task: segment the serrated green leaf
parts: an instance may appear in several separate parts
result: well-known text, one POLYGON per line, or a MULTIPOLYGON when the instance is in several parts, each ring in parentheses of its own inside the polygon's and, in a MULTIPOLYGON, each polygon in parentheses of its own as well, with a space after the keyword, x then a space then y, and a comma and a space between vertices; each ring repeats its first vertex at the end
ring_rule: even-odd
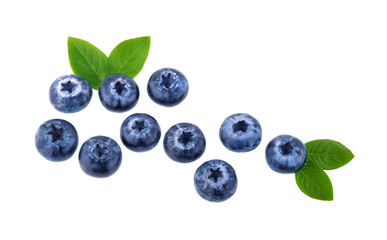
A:
POLYGON ((304 167, 299 171, 295 173, 296 182, 301 191, 308 196, 320 200, 325 200, 329 201, 333 200, 333 189, 332 184, 328 176, 323 169, 317 166, 311 165, 304 165, 304 167))
POLYGON ((110 74, 121 73, 127 75, 133 78, 140 72, 144 65, 149 53, 150 45, 150 37, 146 36, 127 40, 122 42, 116 46, 110 54, 108 60, 108 72, 110 76, 110 74))
POLYGON ((353 153, 346 147, 342 144, 336 141, 325 139, 317 140, 311 141, 305 144, 307 151, 307 157, 306 162, 313 165, 316 165, 324 169, 329 170, 336 169, 343 166, 352 160, 354 157, 353 153))
POLYGON ((103 52, 93 45, 86 41, 80 39, 69 37, 68 40, 68 50, 70 65, 74 73, 86 79, 90 84, 92 88, 97 90, 100 84, 107 74, 107 56, 103 52))

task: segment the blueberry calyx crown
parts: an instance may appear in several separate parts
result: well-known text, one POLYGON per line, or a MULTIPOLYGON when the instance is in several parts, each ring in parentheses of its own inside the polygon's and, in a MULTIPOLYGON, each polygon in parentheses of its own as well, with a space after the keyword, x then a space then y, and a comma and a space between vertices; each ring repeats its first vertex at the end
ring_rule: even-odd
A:
POLYGON ((193 134, 191 133, 193 132, 187 131, 182 131, 182 132, 178 140, 178 142, 184 145, 185 146, 187 146, 188 143, 192 141, 193 134))
POLYGON ((118 81, 114 84, 114 88, 118 95, 121 95, 123 91, 124 92, 126 89, 126 84, 120 81, 118 81))
POLYGON ((102 157, 105 153, 107 149, 107 147, 105 146, 101 146, 101 145, 97 143, 95 147, 95 154, 97 159, 100 160, 101 160, 102 157))
POLYGON ((67 83, 61 83, 61 91, 66 91, 70 93, 71 94, 73 90, 76 85, 70 81, 65 82, 67 83))
POLYGON ((61 139, 63 134, 64 129, 60 127, 58 128, 53 124, 50 125, 51 130, 46 133, 49 135, 51 135, 52 139, 52 142, 55 142, 61 139))
POLYGON ((208 175, 208 179, 211 179, 212 178, 216 184, 218 179, 219 178, 223 176, 222 171, 220 171, 220 167, 216 168, 218 169, 211 168, 209 169, 211 173, 209 177, 208 175))
POLYGON ((294 147, 292 143, 289 141, 288 141, 284 144, 279 146, 279 147, 281 154, 285 155, 289 155, 293 154, 294 147))
POLYGON ((140 132, 146 128, 144 120, 135 120, 134 123, 131 128, 134 130, 138 130, 136 131, 140 132))
POLYGON ((161 76, 160 82, 160 86, 164 88, 165 90, 169 90, 171 86, 172 87, 173 86, 177 79, 176 80, 177 76, 175 74, 173 77, 171 72, 168 72, 166 76, 164 72, 161 76))
POLYGON ((244 132, 246 132, 249 125, 244 121, 246 120, 242 120, 237 122, 233 125, 233 129, 234 133, 235 133, 239 131, 244 132))

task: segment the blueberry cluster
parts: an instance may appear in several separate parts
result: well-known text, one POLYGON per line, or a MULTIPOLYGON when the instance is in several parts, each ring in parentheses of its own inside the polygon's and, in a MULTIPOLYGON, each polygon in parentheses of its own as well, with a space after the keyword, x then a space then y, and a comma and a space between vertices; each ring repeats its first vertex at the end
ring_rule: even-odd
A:
MULTIPOLYGON (((78 144, 78 135, 74 125, 62 119, 53 119, 45 122, 39 127, 35 137, 35 142, 37 149, 42 156, 51 161, 63 161, 69 159, 76 151, 78 144)), ((216 202, 227 200, 235 193, 237 186, 237 178, 236 173, 232 166, 225 161, 216 159, 205 162, 196 171, 194 175, 194 183, 196 190, 200 196, 209 201, 216 202)), ((115 173, 121 165, 122 157, 122 151, 117 141, 105 136, 95 136, 84 142, 79 151, 79 162, 82 170, 87 174, 94 177, 108 177, 115 173)), ((176 162, 185 163, 193 162, 202 156, 206 147, 206 139, 199 127, 191 123, 178 123, 169 128, 163 139, 163 144, 166 155, 176 162)), ((247 152, 256 149, 261 142, 262 132, 260 123, 253 116, 243 113, 239 113, 227 117, 222 124, 219 131, 219 136, 222 143, 227 149, 236 152, 247 152)), ((92 95, 92 89, 88 81, 79 76, 73 75, 68 75, 57 78, 50 88, 49 94, 52 105, 59 111, 66 113, 73 113, 84 109, 90 102, 92 95)), ((124 146, 133 151, 138 152, 148 151, 154 148, 159 142, 161 135, 160 127, 156 119, 147 114, 137 113, 129 116, 123 121, 120 131, 121 140, 124 146)), ((186 98, 189 89, 187 79, 180 71, 170 68, 163 68, 152 74, 149 80, 147 88, 148 95, 155 103, 169 107, 179 104, 186 98)), ((108 110, 114 112, 127 112, 137 104, 139 97, 139 89, 135 81, 129 76, 122 74, 113 74, 105 78, 99 86, 98 93, 102 105, 108 110)), ((282 135, 271 140, 266 149, 266 159, 269 166, 275 171, 281 173, 294 173, 301 169, 305 163, 306 151, 304 144, 297 138, 287 135, 282 135)))

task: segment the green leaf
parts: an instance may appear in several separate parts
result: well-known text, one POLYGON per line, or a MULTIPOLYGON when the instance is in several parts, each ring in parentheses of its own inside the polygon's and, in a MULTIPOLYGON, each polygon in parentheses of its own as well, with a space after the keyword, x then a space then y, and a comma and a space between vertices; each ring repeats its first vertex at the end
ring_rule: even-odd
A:
POLYGON ((150 37, 146 36, 127 40, 122 42, 116 46, 110 54, 108 60, 108 72, 110 76, 110 74, 121 73, 127 75, 133 78, 141 71, 148 56, 149 51, 150 47, 150 37))
POLYGON ((296 182, 301 191, 308 196, 320 200, 326 200, 330 201, 333 200, 333 189, 332 184, 328 176, 323 169, 317 166, 311 165, 305 165, 302 169, 295 173, 296 182))
POLYGON ((86 41, 80 39, 69 37, 68 40, 68 50, 70 65, 74 73, 86 79, 90 84, 92 88, 98 90, 99 85, 106 76, 107 74, 107 56, 103 52, 93 45, 86 41))
POLYGON ((354 157, 353 153, 346 147, 342 144, 338 142, 331 140, 324 139, 318 140, 311 141, 305 144, 307 151, 307 157, 306 162, 310 164, 319 166, 324 169, 329 170, 336 169, 343 166, 352 160, 354 157))

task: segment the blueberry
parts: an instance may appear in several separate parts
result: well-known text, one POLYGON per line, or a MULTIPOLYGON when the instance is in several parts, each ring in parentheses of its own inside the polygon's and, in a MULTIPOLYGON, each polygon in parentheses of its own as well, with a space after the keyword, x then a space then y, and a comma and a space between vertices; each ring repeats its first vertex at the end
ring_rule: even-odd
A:
POLYGON ((262 134, 261 127, 258 121, 253 117, 247 114, 240 113, 229 116, 225 119, 221 126, 219 133, 221 141, 226 148, 232 151, 239 152, 247 152, 252 150, 256 148, 260 143, 262 134))
POLYGON ((235 192, 237 188, 237 177, 235 171, 231 165, 224 161, 220 160, 211 160, 202 164, 196 171, 194 177, 194 182, 196 190, 201 197, 209 201, 215 202, 219 202, 224 201, 230 198, 235 192))
POLYGON ((91 176, 96 177, 109 177, 117 171, 120 166, 122 158, 121 150, 117 142, 112 139, 108 137, 102 136, 97 136, 89 139, 83 144, 80 150, 79 157, 80 166, 85 173, 91 176))
POLYGON ((282 173, 294 173, 300 170, 304 166, 306 159, 306 150, 305 146, 298 138, 288 135, 281 135, 276 137, 270 141, 266 148, 266 160, 271 169, 277 172, 282 173))
POLYGON ((52 104, 58 111, 66 113, 72 113, 80 111, 86 107, 89 103, 91 99, 92 95, 92 89, 88 81, 79 76, 75 75, 66 75, 56 79, 52 84, 49 91, 50 99, 52 104))
POLYGON ((202 132, 196 125, 189 123, 180 123, 173 126, 166 132, 163 143, 165 152, 172 160, 183 163, 186 163, 194 161, 200 157, 201 157, 205 150, 206 145, 206 141, 204 136, 202 132))
POLYGON ((170 107, 174 106, 178 104, 184 100, 188 93, 188 82, 186 78, 182 73, 177 70, 170 68, 163 68, 153 73, 150 78, 148 84, 147 88, 148 94, 153 101, 161 105, 170 107))
POLYGON ((120 133, 121 139, 125 146, 129 149, 136 152, 140 152, 147 151, 155 147, 159 141, 161 135, 161 131, 159 125, 155 119, 151 116, 146 114, 141 113, 137 113, 132 115, 125 119, 121 126, 121 131, 120 133))
POLYGON ((133 108, 137 104, 139 97, 139 90, 137 85, 132 78, 126 75, 122 74, 114 74, 106 77, 101 83, 99 87, 99 95, 102 105, 107 109, 114 112, 124 112, 129 110, 133 108))
POLYGON ((76 130, 74 126, 70 123, 64 120, 60 119, 53 119, 45 122, 39 127, 36 133, 35 138, 35 144, 37 149, 42 156, 49 160, 54 161, 63 161, 69 159, 74 153, 78 145, 78 135, 76 130))

